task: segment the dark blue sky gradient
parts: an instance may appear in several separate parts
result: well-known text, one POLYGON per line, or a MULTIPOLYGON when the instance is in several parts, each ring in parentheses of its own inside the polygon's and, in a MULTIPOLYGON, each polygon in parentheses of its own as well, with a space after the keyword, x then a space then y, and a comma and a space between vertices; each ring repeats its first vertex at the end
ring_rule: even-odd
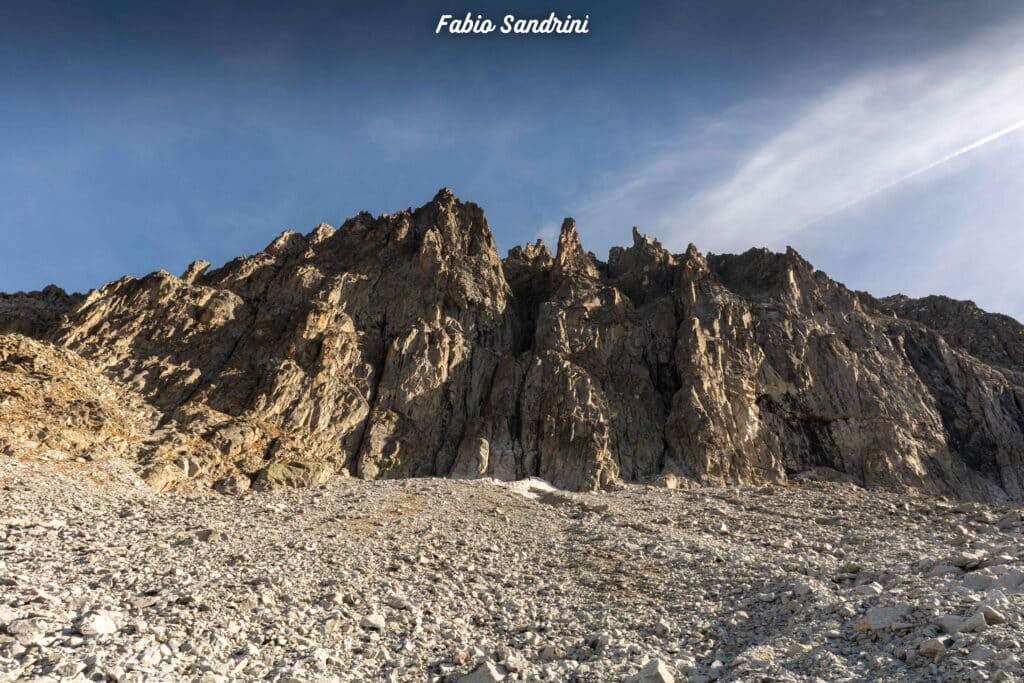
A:
MULTIPOLYGON (((502 250, 531 239, 569 212, 604 179, 656 152, 660 141, 700 128, 724 112, 751 102, 788 102, 860 71, 919 57, 961 42, 1019 12, 1013 2, 749 2, 653 3, 441 3, 18 2, 0 5, 0 290, 37 289, 50 282, 83 291, 126 273, 140 275, 160 267, 179 273, 195 257, 218 262, 261 248, 284 228, 307 231, 320 221, 337 223, 363 209, 379 214, 426 202, 441 185, 484 206, 502 250), (437 36, 432 32, 440 14, 471 10, 498 18, 504 15, 590 14, 589 36, 437 36)), ((603 255, 611 242, 627 242, 630 225, 623 224, 620 239, 583 235, 585 245, 603 255)), ((704 173, 700 168, 672 188, 683 197, 699 190, 704 173)), ((770 128, 791 114, 783 107, 777 118, 751 122, 770 128)))

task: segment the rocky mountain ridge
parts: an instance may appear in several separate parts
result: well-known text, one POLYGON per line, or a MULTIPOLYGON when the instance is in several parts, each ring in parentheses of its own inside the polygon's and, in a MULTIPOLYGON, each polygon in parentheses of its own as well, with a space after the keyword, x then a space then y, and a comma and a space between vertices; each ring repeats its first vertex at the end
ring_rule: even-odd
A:
POLYGON ((987 500, 1024 501, 1024 328, 1011 319, 945 299, 874 298, 834 282, 791 249, 782 254, 756 249, 737 255, 701 255, 694 246, 676 255, 634 229, 632 246, 613 249, 605 263, 583 249, 573 220, 564 222, 554 255, 540 240, 500 258, 482 209, 443 190, 426 206, 389 215, 358 214, 336 230, 323 224, 306 235, 286 231, 263 251, 214 269, 199 261, 178 278, 165 272, 118 280, 82 297, 58 292, 0 297, 0 331, 26 334, 81 355, 108 379, 144 398, 162 416, 136 454, 151 484, 161 489, 213 483, 226 492, 255 485, 316 483, 343 471, 367 478, 426 476, 521 478, 537 475, 564 489, 594 489, 625 481, 732 483, 783 482, 801 472, 823 473, 867 484, 987 500))

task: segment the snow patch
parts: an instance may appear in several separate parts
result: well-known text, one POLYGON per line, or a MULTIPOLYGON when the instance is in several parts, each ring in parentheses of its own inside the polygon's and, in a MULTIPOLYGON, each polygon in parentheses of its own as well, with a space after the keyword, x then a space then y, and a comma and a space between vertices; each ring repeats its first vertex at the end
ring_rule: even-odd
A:
POLYGON ((531 500, 537 500, 546 495, 560 492, 560 490, 541 478, 535 477, 513 481, 500 481, 496 479, 490 480, 495 484, 507 488, 508 490, 531 500))

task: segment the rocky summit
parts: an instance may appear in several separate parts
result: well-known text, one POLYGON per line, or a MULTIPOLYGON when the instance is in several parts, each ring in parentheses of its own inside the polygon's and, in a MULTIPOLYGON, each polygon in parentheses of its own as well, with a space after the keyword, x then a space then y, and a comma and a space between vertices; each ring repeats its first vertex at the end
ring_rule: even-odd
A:
POLYGON ((336 229, 322 223, 307 235, 286 231, 262 251, 214 269, 200 260, 177 277, 166 272, 119 279, 83 296, 56 289, 0 296, 0 445, 6 457, 77 460, 126 457, 156 489, 242 491, 251 488, 316 485, 350 474, 365 479, 420 477, 519 479, 538 477, 560 489, 597 490, 632 482, 659 482, 668 486, 776 484, 809 477, 989 502, 1024 502, 1024 328, 1015 321, 945 297, 877 299, 833 281, 791 249, 781 254, 757 248, 738 255, 672 253, 634 228, 632 246, 613 248, 605 262, 583 249, 573 219, 565 219, 554 254, 540 240, 500 257, 482 209, 443 188, 426 206, 377 217, 362 212, 336 229))
POLYGON ((554 254, 540 240, 499 257, 482 209, 443 190, 423 208, 278 236, 264 251, 215 268, 197 261, 183 273, 127 277, 81 296, 58 289, 0 296, 0 681, 363 682, 495 683, 501 681, 668 683, 724 681, 1020 681, 1024 672, 1024 328, 1012 319, 943 297, 877 299, 834 282, 791 250, 730 255, 674 254, 634 229, 632 246, 612 249, 606 263, 583 249, 574 221, 565 220, 554 254))

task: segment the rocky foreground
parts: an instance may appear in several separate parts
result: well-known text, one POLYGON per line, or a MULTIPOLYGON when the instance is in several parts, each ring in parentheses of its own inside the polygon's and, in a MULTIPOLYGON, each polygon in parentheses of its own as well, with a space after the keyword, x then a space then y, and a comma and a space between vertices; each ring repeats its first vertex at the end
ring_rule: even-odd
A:
POLYGON ((140 482, 129 463, 116 459, 94 463, 0 458, 0 680, 415 681, 1021 680, 1024 637, 1024 530, 1020 508, 867 491, 850 484, 814 482, 780 486, 679 489, 624 484, 604 493, 566 493, 528 482, 333 479, 322 486, 223 496, 208 491, 190 495, 158 493, 140 482))

